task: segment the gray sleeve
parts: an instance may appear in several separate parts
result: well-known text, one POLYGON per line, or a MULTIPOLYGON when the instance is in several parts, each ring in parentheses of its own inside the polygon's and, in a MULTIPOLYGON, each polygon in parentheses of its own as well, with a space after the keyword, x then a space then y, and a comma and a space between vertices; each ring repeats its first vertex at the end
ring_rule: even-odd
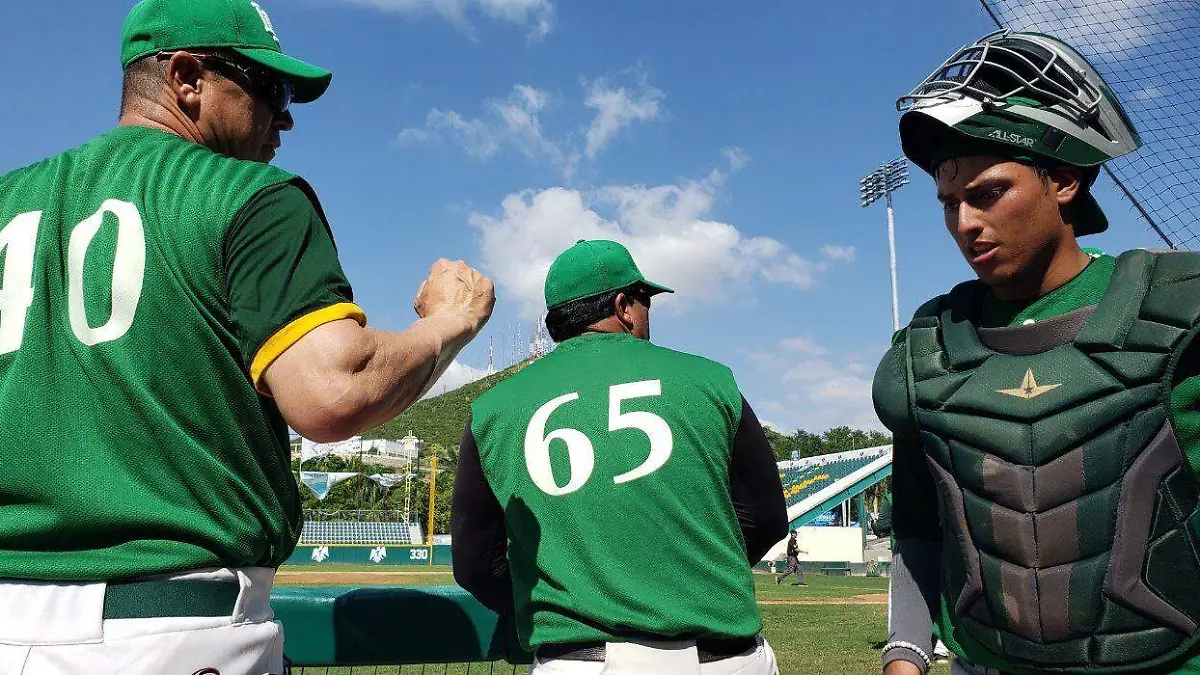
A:
MULTIPOLYGON (((941 542, 913 538, 898 540, 893 555, 889 593, 889 630, 888 643, 907 642, 918 646, 928 658, 933 658, 932 618, 939 605, 940 553, 941 542)), ((884 669, 891 661, 904 660, 912 663, 926 673, 926 661, 911 649, 896 647, 884 652, 882 658, 884 669)))

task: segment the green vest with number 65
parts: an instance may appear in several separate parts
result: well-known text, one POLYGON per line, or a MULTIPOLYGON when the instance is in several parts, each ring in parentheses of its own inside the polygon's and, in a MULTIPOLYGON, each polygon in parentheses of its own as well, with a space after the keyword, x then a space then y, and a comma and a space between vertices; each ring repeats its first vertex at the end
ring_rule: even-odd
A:
POLYGON ((589 333, 564 341, 557 349, 477 399, 472 408, 472 427, 485 477, 505 512, 519 637, 527 649, 553 643, 614 640, 641 635, 672 637, 748 637, 761 632, 752 576, 730 495, 729 468, 732 443, 742 413, 742 398, 730 369, 713 361, 659 347, 630 335, 589 333))

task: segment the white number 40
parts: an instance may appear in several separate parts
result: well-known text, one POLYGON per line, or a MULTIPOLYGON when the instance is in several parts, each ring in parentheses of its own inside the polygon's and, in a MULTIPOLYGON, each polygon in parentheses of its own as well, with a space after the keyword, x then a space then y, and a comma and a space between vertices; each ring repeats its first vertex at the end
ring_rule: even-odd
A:
MULTIPOLYGON (((74 334, 84 345, 91 346, 115 340, 123 336, 131 327, 142 292, 146 254, 143 221, 135 205, 120 200, 107 200, 96 213, 76 225, 70 236, 67 254, 68 289, 67 298, 69 322, 74 334), (83 274, 86 254, 101 226, 106 212, 116 215, 118 224, 111 288, 111 313, 107 323, 95 328, 89 324, 85 311, 83 274)), ((18 215, 0 230, 0 252, 4 252, 4 269, 0 285, 0 355, 17 351, 21 346, 28 313, 34 294, 33 278, 37 236, 42 214, 40 210, 18 215)))
MULTIPOLYGON (((562 428, 546 433, 546 425, 551 414, 560 407, 579 398, 578 393, 570 393, 552 399, 537 410, 527 426, 524 447, 528 472, 535 485, 544 492, 553 496, 565 495, 580 489, 590 478, 595 464, 595 452, 591 439, 575 428, 562 428), (558 486, 554 478, 550 461, 550 444, 557 439, 566 443, 570 467, 569 478, 565 486, 558 486)), ((662 395, 660 379, 611 386, 609 392, 609 432, 624 429, 639 429, 649 438, 650 450, 647 459, 637 468, 613 478, 614 483, 621 484, 642 478, 660 469, 669 459, 673 446, 673 436, 670 428, 662 418, 650 412, 621 412, 621 405, 624 400, 662 395)))

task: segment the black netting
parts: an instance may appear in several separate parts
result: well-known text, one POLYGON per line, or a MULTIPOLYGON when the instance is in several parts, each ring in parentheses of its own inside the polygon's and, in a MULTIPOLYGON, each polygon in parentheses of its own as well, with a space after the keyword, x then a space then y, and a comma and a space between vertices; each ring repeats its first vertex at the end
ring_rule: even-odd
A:
POLYGON ((1200 250, 1200 3, 1195 0, 980 0, 999 26, 1019 31, 1036 31, 1060 38, 1081 52, 1104 77, 1125 109, 1145 144, 1140 150, 1107 163, 1109 174, 1169 246, 1200 250))

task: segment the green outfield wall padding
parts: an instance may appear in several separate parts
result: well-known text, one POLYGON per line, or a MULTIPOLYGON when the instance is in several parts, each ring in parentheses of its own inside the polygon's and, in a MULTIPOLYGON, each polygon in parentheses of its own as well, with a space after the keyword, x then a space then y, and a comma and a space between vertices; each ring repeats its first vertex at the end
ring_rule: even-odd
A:
POLYGON ((506 660, 512 663, 531 663, 531 657, 519 648, 511 620, 501 618, 480 604, 464 590, 455 586, 399 587, 379 587, 328 586, 324 587, 278 587, 272 591, 272 604, 277 619, 284 624, 285 654, 298 666, 392 665, 473 662, 506 660))
MULTIPOLYGON (((394 545, 303 545, 297 547, 285 564, 295 565, 345 564, 407 566, 426 566, 430 564, 430 546, 394 545)), ((437 545, 432 548, 433 564, 442 565, 451 565, 451 547, 447 545, 437 545)))

